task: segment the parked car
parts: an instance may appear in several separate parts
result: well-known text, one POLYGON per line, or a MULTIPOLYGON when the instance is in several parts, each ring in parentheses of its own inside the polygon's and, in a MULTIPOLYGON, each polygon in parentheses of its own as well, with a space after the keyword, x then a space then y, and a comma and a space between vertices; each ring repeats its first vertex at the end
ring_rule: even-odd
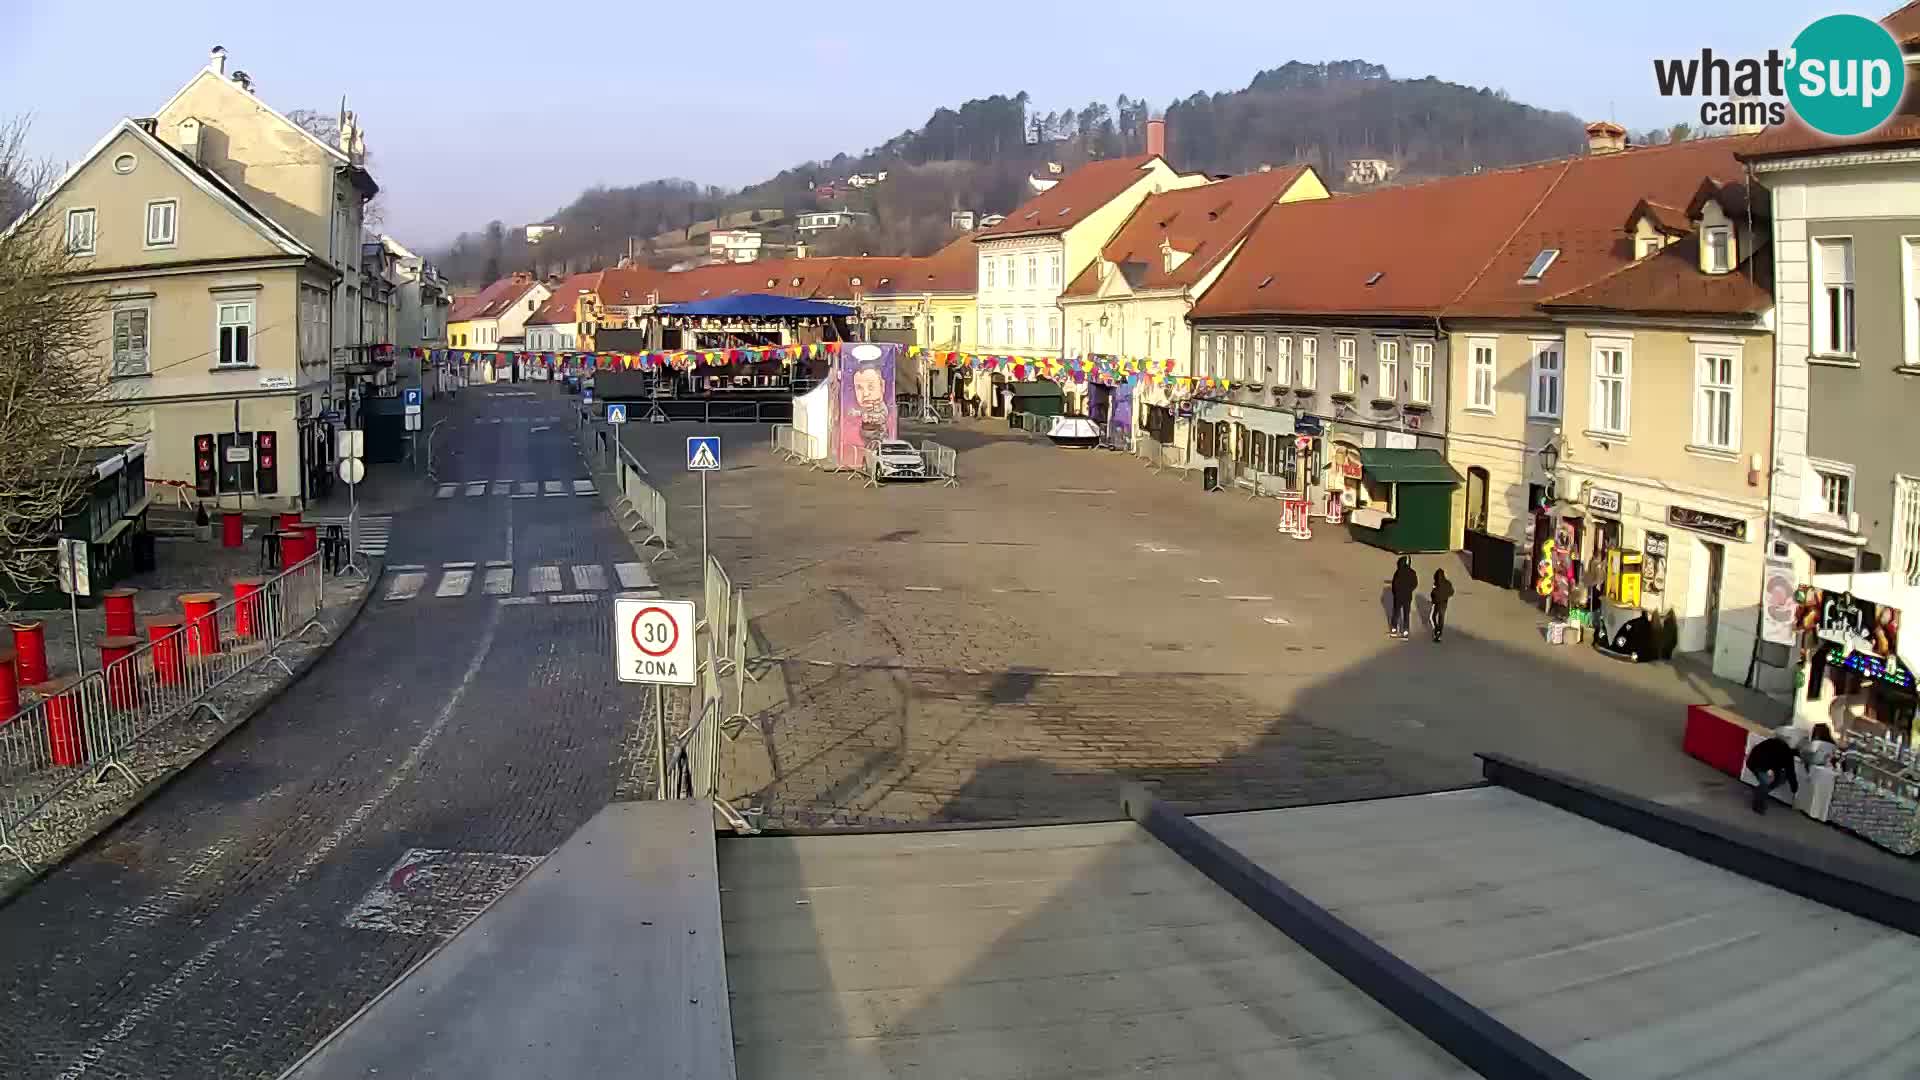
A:
POLYGON ((906 441, 891 440, 880 442, 875 453, 878 479, 923 479, 927 476, 923 458, 919 450, 906 441))

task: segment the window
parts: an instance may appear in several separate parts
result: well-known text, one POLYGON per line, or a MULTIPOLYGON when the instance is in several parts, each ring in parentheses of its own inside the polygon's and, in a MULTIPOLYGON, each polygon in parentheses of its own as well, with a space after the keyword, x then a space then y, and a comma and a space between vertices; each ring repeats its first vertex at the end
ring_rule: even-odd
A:
POLYGON ((1411 346, 1412 364, 1410 400, 1416 403, 1425 404, 1431 403, 1432 393, 1433 345, 1430 343, 1418 342, 1411 346))
POLYGON ((173 246, 176 240, 178 201, 169 199, 150 202, 146 204, 146 235, 145 246, 149 248, 173 246))
POLYGON ((1267 372, 1266 357, 1266 335, 1262 333, 1254 336, 1252 346, 1252 366, 1250 377, 1252 382, 1265 384, 1267 372))
POLYGON ((1354 339, 1343 337, 1337 340, 1337 358, 1338 364, 1336 392, 1349 395, 1355 394, 1357 381, 1356 343, 1354 339))
POLYGON ((990 289, 996 287, 996 262, 991 256, 982 260, 986 287, 990 289))
POLYGON ((1489 413, 1495 412, 1496 360, 1496 343, 1490 339, 1469 339, 1468 390, 1467 408, 1489 413))
POLYGON ((1246 380, 1246 350, 1247 334, 1235 334, 1233 340, 1233 358, 1232 379, 1237 382, 1246 380))
POLYGON ((1050 284, 1057 289, 1062 283, 1062 256, 1058 254, 1052 254, 1049 259, 1050 269, 1050 284))
POLYGON ((1630 416, 1630 359, 1627 346, 1620 342, 1596 342, 1593 355, 1592 424, 1596 432, 1615 435, 1627 435, 1630 416))
POLYGON ((117 376, 143 375, 149 373, 149 309, 143 306, 118 308, 113 313, 112 336, 112 375, 117 376))
POLYGON ((1205 334, 1199 334, 1197 342, 1198 354, 1196 368, 1196 374, 1203 377, 1210 374, 1211 358, 1211 338, 1205 334))
POLYGON ((1903 280, 1905 320, 1905 346, 1903 364, 1908 367, 1920 367, 1920 238, 1907 237, 1903 244, 1904 270, 1903 280))
POLYGON ((1015 288, 1017 284, 1015 276, 1014 261, 1012 256, 1003 257, 1002 274, 1007 289, 1015 288))
POLYGON ((1910 586, 1920 585, 1920 478, 1909 476, 1895 476, 1894 521, 1891 551, 1892 572, 1898 580, 1910 586))
POLYGON ((248 366, 254 362, 250 349, 254 318, 254 303, 250 300, 238 301, 222 301, 217 304, 217 357, 219 366, 248 366))
POLYGON ((1230 362, 1230 349, 1228 336, 1224 334, 1215 335, 1214 358, 1215 369, 1213 373, 1216 377, 1225 378, 1228 374, 1230 362))
POLYGON ((1696 446, 1736 452, 1739 447, 1739 362, 1731 350, 1702 348, 1697 352, 1694 422, 1694 442, 1696 446))
POLYGON ((963 317, 959 314, 952 314, 951 319, 951 335, 950 342, 957 346, 962 342, 963 332, 963 317))
POLYGON ((1529 415, 1536 418, 1559 418, 1561 411, 1562 389, 1562 356, 1559 342, 1535 342, 1532 347, 1531 388, 1529 415))
POLYGON ((1378 362, 1377 383, 1374 396, 1379 399, 1391 399, 1397 396, 1399 386, 1398 375, 1399 343, 1395 341, 1378 341, 1376 345, 1378 362))
POLYGON ((1549 248, 1540 251, 1534 258, 1524 272, 1520 280, 1522 284, 1537 284, 1560 254, 1560 250, 1549 248))
POLYGON ((1816 467, 1815 472, 1819 486, 1820 512, 1845 522, 1849 519, 1853 508, 1852 495, 1853 478, 1851 473, 1832 468, 1816 467))
POLYGON ((1318 339, 1313 336, 1301 339, 1298 381, 1298 386, 1304 389, 1314 389, 1317 378, 1317 349, 1318 339))
POLYGON ((115 173, 124 175, 132 173, 137 166, 137 157, 130 153, 123 153, 113 158, 112 167, 115 173))
POLYGON ((1011 346, 1014 342, 1014 318, 1010 315, 1004 316, 1004 326, 1005 344, 1011 346))
POLYGON ((1725 273, 1731 269, 1732 240, 1730 227, 1721 226, 1707 229, 1705 237, 1707 250, 1707 271, 1711 273, 1725 273))
POLYGON ((1291 355, 1292 337, 1282 336, 1275 340, 1275 354, 1272 381, 1278 385, 1287 385, 1291 378, 1291 355))
POLYGON ((1662 238, 1658 235, 1642 236, 1636 239, 1636 248, 1635 259, 1642 259, 1661 250, 1662 246, 1662 238))
POLYGON ((1057 349, 1061 347, 1060 334, 1060 322, 1058 314, 1049 314, 1047 325, 1047 346, 1057 349))
POLYGON ((1039 283, 1038 278, 1038 261, 1037 256, 1029 255, 1026 260, 1027 280, 1028 287, 1037 287, 1039 283))
POLYGON ((66 228, 66 237, 67 249, 70 253, 90 255, 95 253, 95 237, 96 211, 92 209, 75 209, 67 211, 66 228))
POLYGON ((1024 325, 1024 331, 1022 339, 1022 344, 1034 344, 1035 319, 1030 315, 1025 318, 1024 325))
POLYGON ((1851 237, 1816 240, 1815 345, 1816 353, 1838 356, 1852 356, 1855 348, 1854 319, 1854 263, 1851 237))
POLYGON ((991 316, 983 315, 980 319, 980 344, 990 346, 993 342, 993 321, 991 316))

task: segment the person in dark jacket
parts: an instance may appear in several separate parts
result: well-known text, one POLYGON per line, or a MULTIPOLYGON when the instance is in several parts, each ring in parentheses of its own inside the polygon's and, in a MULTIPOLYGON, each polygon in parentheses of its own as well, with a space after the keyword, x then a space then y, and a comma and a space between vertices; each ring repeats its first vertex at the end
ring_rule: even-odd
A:
POLYGON ((1796 797, 1798 790, 1796 764, 1802 747, 1810 741, 1808 733, 1790 724, 1778 729, 1767 738, 1756 744, 1748 753, 1746 765, 1756 778, 1752 799, 1753 812, 1764 814, 1772 792, 1784 783, 1796 797))
POLYGON ((1410 615, 1413 596, 1417 588, 1417 575, 1408 557, 1401 555, 1391 581, 1392 608, 1389 631, 1390 635, 1405 640, 1409 637, 1410 615))
POLYGON ((1433 638, 1434 642, 1440 642, 1443 636, 1447 607, 1454 593, 1454 588, 1442 569, 1436 568, 1430 595, 1433 638))

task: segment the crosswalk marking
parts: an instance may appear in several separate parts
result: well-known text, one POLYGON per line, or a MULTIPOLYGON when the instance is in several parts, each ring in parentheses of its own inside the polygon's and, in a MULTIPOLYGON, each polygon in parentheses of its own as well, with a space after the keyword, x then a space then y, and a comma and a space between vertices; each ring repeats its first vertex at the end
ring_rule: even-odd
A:
MULTIPOLYGON (((389 544, 392 515, 361 515, 358 519, 358 554, 365 556, 385 556, 389 544)), ((344 535, 347 531, 347 518, 343 516, 309 517, 307 523, 324 528, 334 525, 341 526, 344 535)))
POLYGON ((623 589, 638 589, 652 586, 653 582, 647 569, 643 564, 635 562, 616 563, 614 569, 623 589))
POLYGON ((458 569, 465 569, 469 570, 475 568, 475 563, 471 561, 455 561, 441 563, 442 568, 447 570, 458 569))
POLYGON ((508 568, 491 568, 486 571, 482 587, 483 595, 503 596, 511 593, 513 585, 513 569, 508 568))
POLYGON ((573 574, 577 590, 585 591, 596 591, 603 590, 608 586, 603 566, 597 564, 574 565, 573 574))
POLYGON ((469 482, 466 489, 466 495, 470 497, 483 496, 487 493, 488 487, 487 481, 479 481, 469 482))
POLYGON ((548 497, 563 496, 567 494, 561 481, 554 480, 544 481, 544 494, 548 497))
POLYGON ((521 497, 529 497, 535 495, 538 490, 538 482, 532 481, 524 481, 517 484, 516 496, 521 497))
POLYGON ((424 572, 410 571, 396 574, 391 581, 385 599, 389 601, 400 601, 409 600, 418 594, 429 576, 424 572))
POLYGON ((597 494, 597 489, 592 479, 577 479, 573 481, 574 494, 578 496, 588 496, 597 494))
POLYGON ((472 570, 446 570, 435 593, 438 598, 457 597, 466 595, 471 586, 473 575, 472 570))
POLYGON ((570 593, 553 595, 548 597, 549 602, 554 604, 581 603, 591 602, 598 598, 590 593, 570 593))
POLYGON ((494 496, 501 496, 509 494, 511 489, 511 483, 506 481, 495 481, 492 486, 491 494, 494 496))
POLYGON ((441 499, 445 499, 453 497, 458 489, 458 485, 449 483, 439 485, 436 491, 436 498, 441 499))
POLYGON ((530 573, 529 591, 536 593, 546 593, 557 592, 562 588, 559 567, 552 565, 534 566, 530 573))

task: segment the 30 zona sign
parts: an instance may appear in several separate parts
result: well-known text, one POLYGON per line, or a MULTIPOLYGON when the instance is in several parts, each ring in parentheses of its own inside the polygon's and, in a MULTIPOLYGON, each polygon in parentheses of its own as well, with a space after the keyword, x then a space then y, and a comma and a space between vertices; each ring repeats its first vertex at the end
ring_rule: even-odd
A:
POLYGON ((690 686, 694 685, 696 658, 693 628, 696 620, 694 602, 662 600, 617 596, 614 605, 616 657, 616 674, 619 681, 690 686))

